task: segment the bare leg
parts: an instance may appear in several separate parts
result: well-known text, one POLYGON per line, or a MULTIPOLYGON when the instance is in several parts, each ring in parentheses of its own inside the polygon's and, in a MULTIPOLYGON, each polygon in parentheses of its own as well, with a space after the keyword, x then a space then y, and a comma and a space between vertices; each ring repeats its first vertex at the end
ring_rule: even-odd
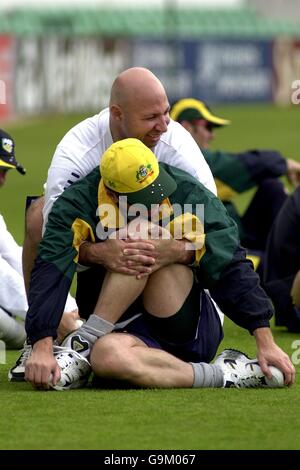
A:
POLYGON ((111 333, 99 339, 95 344, 91 354, 91 365, 95 374, 102 377, 121 380, 125 380, 141 387, 158 387, 162 388, 183 387, 192 387, 194 379, 194 373, 191 364, 182 361, 168 353, 159 349, 149 348, 139 339, 127 334, 111 333))
MULTIPOLYGON (((139 338, 125 334, 112 333, 103 337, 96 342, 92 351, 91 358, 92 368, 96 375, 103 377, 129 381, 129 382, 142 387, 160 387, 164 388, 179 387, 192 387, 194 380, 193 366, 162 350, 147 347, 139 338)), ((153 315, 165 318, 175 314, 182 306, 191 289, 193 282, 193 275, 190 269, 182 265, 170 265, 152 274, 149 278, 143 293, 144 305, 147 311, 153 315)), ((109 286, 106 287, 109 293, 109 286)))
MULTIPOLYGON (((90 362, 94 373, 100 377, 125 381, 138 386, 147 388, 152 387, 166 388, 181 387, 221 387, 223 383, 223 372, 215 365, 202 363, 192 364, 183 361, 163 350, 148 347, 143 341, 133 335, 124 333, 112 333, 107 329, 103 334, 96 334, 93 348, 90 353, 90 362)), ((149 312, 154 316, 166 318, 175 314, 179 311, 190 292, 193 285, 193 276, 190 269, 184 266, 174 264, 157 271, 150 276, 143 292, 144 304, 149 312)), ((97 315, 92 315, 99 323, 104 321, 100 316, 103 307, 107 309, 112 305, 112 312, 106 318, 117 320, 118 315, 134 301, 143 285, 134 283, 132 277, 121 275, 115 277, 115 273, 111 273, 106 279, 103 291, 101 292, 97 306, 97 315), (123 278, 127 279, 127 283, 123 285, 123 278), (109 289, 111 284, 114 286, 113 290, 109 289), (124 294, 125 303, 124 304, 122 294, 124 294)), ((95 334, 90 328, 89 333, 95 334)))
POLYGON ((94 314, 103 319, 111 323, 115 323, 133 302, 143 293, 143 299, 144 305, 147 311, 155 316, 162 317, 167 317, 172 315, 180 309, 191 289, 193 282, 193 275, 191 270, 184 265, 174 264, 163 268, 157 271, 148 277, 137 279, 135 277, 108 271, 105 276, 98 300, 95 309, 94 314))
POLYGON ((25 236, 23 246, 22 262, 23 266, 23 272, 25 287, 28 296, 31 271, 32 271, 37 254, 39 244, 42 238, 42 233, 43 217, 42 212, 44 204, 44 196, 32 202, 26 213, 25 232, 25 236))
POLYGON ((96 305, 94 313, 98 316, 112 323, 115 323, 127 309, 137 298, 141 294, 145 287, 148 278, 136 279, 135 277, 108 271, 105 276, 98 301, 96 305))
POLYGON ((291 296, 295 305, 299 308, 300 308, 300 271, 298 271, 294 279, 291 291, 291 296))
MULTIPOLYGON (((149 276, 139 279, 135 277, 108 271, 105 277, 94 312, 83 326, 76 332, 76 340, 78 345, 77 337, 84 343, 83 349, 86 357, 89 357, 91 351, 98 339, 110 333, 114 329, 114 324, 135 300, 143 293, 143 297, 144 305, 148 312, 154 316, 161 317, 168 317, 174 315, 181 308, 193 285, 193 276, 192 272, 188 267, 181 265, 173 264, 160 269, 149 276)), ((72 345, 72 337, 69 337, 64 344, 66 346, 72 345)))
POLYGON ((78 329, 78 322, 80 319, 78 312, 78 310, 74 310, 76 311, 68 312, 64 312, 61 319, 59 326, 57 330, 57 340, 59 344, 61 343, 66 336, 72 332, 73 332, 78 329))
POLYGON ((143 294, 143 304, 148 313, 161 318, 165 318, 175 314, 182 306, 192 287, 193 283, 193 271, 186 266, 179 264, 172 264, 161 269, 155 272, 150 276, 143 294))
MULTIPOLYGON (((94 312, 85 323, 76 331, 75 336, 84 342, 83 349, 86 357, 88 357, 93 346, 97 339, 111 332, 114 328, 114 324, 142 292, 148 279, 144 278, 139 280, 134 277, 118 273, 108 271, 105 276, 97 303, 94 312)), ((63 343, 63 345, 72 348, 72 334, 63 343)))

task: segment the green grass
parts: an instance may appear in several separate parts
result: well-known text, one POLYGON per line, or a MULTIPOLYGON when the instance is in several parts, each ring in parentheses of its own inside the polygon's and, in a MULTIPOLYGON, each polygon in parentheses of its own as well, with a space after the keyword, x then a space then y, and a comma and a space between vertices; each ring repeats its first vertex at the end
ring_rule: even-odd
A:
MULTIPOLYGON (((0 431, 0 449, 179 449, 299 449, 300 423, 298 419, 300 404, 300 390, 299 381, 292 388, 275 390, 267 389, 230 389, 124 390, 113 390, 89 389, 66 392, 34 392, 28 384, 10 384, 6 381, 8 366, 14 359, 17 353, 9 351, 7 364, 0 367, 1 424, 0 431)), ((238 328, 228 320, 226 324, 225 339, 220 347, 237 347, 251 354, 255 354, 254 342, 248 333, 238 328)), ((295 336, 276 329, 275 334, 279 344, 290 354, 294 351, 291 346, 295 336)))
MULTIPOLYGON (((0 392, 1 406, 0 449, 300 449, 300 423, 298 418, 300 406, 300 389, 299 380, 291 389, 267 390, 199 390, 194 389, 162 390, 94 390, 90 389, 67 392, 40 392, 32 390, 27 384, 8 384, 6 373, 18 354, 12 351, 7 353, 7 364, 0 365, 0 392)), ((26 194, 40 194, 55 146, 68 128, 80 120, 83 116, 52 116, 4 126, 15 138, 17 145, 17 157, 27 168, 27 174, 24 178, 16 172, 10 172, 6 187, 1 189, 0 210, 17 240, 21 244, 23 237, 24 203, 26 194)), ((214 148, 237 151, 249 148, 271 148, 279 150, 287 157, 299 158, 299 110, 297 106, 285 109, 259 105, 238 107, 214 107, 216 112, 232 120, 233 124, 229 128, 218 131, 214 148)), ((225 326, 225 338, 220 348, 233 347, 246 351, 251 356, 255 356, 255 342, 247 332, 235 326, 228 319, 225 326)), ((287 333, 283 329, 273 328, 276 341, 290 356, 294 351, 292 344, 300 336, 287 333)), ((237 199, 241 211, 249 198, 249 193, 237 199)))
MULTIPOLYGON (((27 175, 21 176, 17 171, 11 171, 8 176, 6 185, 1 189, 0 206, 0 212, 4 217, 10 230, 15 236, 18 243, 22 244, 24 233, 24 219, 25 201, 27 195, 38 195, 43 193, 43 185, 47 177, 47 172, 54 152, 57 144, 68 130, 86 116, 58 116, 53 116, 20 122, 14 125, 9 125, 5 126, 5 130, 13 135, 16 145, 16 155, 17 159, 27 170, 27 175)), ((4 124, 0 122, 0 126, 4 128, 4 124)))

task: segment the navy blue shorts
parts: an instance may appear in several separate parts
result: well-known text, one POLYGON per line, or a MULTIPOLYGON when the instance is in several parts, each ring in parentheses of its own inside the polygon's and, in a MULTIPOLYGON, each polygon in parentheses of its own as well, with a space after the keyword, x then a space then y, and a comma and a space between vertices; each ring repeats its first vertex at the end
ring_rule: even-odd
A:
POLYGON ((290 308, 286 309, 285 314, 285 324, 289 332, 296 333, 300 333, 300 309, 294 305, 290 305, 290 308))
POLYGON ((125 327, 119 330, 115 330, 116 333, 121 332, 127 333, 137 337, 143 341, 149 347, 163 350, 170 353, 178 358, 187 362, 204 362, 208 363, 212 361, 217 351, 219 345, 223 338, 223 331, 219 316, 213 303, 209 296, 203 290, 199 288, 200 293, 199 318, 195 333, 189 341, 182 343, 172 343, 161 338, 159 329, 155 330, 152 325, 147 322, 147 318, 144 314, 134 320, 125 327))

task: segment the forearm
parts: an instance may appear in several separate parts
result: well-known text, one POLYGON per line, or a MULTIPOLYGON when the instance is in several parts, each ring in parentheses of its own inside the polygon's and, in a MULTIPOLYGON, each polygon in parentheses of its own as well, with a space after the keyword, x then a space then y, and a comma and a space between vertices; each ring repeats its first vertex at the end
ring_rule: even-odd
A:
POLYGON ((274 345, 274 339, 270 328, 266 327, 261 327, 263 328, 258 328, 253 331, 253 335, 255 338, 258 351, 259 350, 265 350, 269 348, 274 345))
POLYGON ((173 250, 175 259, 175 263, 176 262, 180 264, 188 265, 194 262, 195 258, 195 251, 193 248, 193 244, 189 242, 184 240, 174 240, 174 245, 173 250))
POLYGON ((53 349, 53 338, 51 337, 46 337, 37 341, 33 346, 33 351, 39 353, 51 353, 52 355, 53 349))
MULTIPOLYGON (((45 262, 39 256, 36 261, 35 267, 32 273, 29 294, 29 308, 26 316, 25 325, 29 339, 32 344, 46 337, 51 337, 56 338, 57 334, 57 329, 63 313, 72 278, 61 273, 57 267, 51 263, 45 262)), ((75 270, 75 264, 72 268, 72 271, 75 270)))
POLYGON ((85 241, 80 245, 79 254, 79 264, 83 265, 84 266, 91 266, 97 264, 103 264, 103 250, 105 250, 105 248, 104 243, 94 243, 86 241, 85 241))
POLYGON ((233 259, 223 271, 218 281, 209 287, 212 296, 222 310, 233 322, 252 333, 257 329, 268 328, 270 319, 274 312, 270 300, 260 285, 259 279, 258 275, 254 272, 251 262, 244 257, 244 250, 238 247, 233 259))

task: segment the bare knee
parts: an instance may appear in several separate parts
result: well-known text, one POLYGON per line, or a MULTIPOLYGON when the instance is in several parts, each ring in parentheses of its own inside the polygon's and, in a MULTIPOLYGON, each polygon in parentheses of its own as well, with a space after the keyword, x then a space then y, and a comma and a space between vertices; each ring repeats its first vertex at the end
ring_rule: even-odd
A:
POLYGON ((44 205, 44 197, 42 197, 32 202, 27 211, 26 216, 26 235, 32 242, 37 244, 41 241, 42 235, 43 215, 42 213, 44 205))
POLYGON ((160 317, 168 316, 177 312, 181 308, 191 289, 193 284, 193 271, 188 267, 181 264, 171 264, 153 273, 149 279, 143 293, 143 303, 147 312, 160 317))
POLYGON ((112 333, 99 339, 93 347, 90 360, 92 368, 95 374, 102 377, 106 377, 123 380, 132 380, 136 374, 137 363, 134 359, 134 354, 133 350, 135 345, 144 344, 137 338, 126 334, 112 333))

